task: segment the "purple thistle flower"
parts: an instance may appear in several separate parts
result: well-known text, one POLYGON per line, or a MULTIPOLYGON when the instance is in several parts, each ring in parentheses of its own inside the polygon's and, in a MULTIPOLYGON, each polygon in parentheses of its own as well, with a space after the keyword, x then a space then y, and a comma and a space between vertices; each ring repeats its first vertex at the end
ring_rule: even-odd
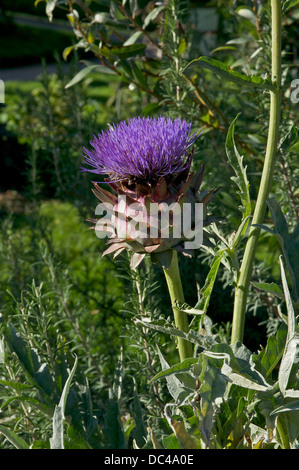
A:
POLYGON ((101 133, 90 142, 94 150, 84 149, 85 163, 93 168, 90 169, 81 166, 81 170, 99 174, 105 174, 109 176, 110 181, 131 180, 148 182, 157 181, 162 177, 182 170, 186 164, 185 157, 188 149, 197 138, 196 134, 190 135, 192 124, 178 118, 173 120, 165 117, 151 118, 136 117, 120 123, 101 133))
MULTIPOLYGON (((177 235, 175 228, 178 224, 173 215, 169 219, 165 235, 165 227, 162 227, 162 215, 171 206, 176 205, 181 210, 186 202, 195 207, 196 203, 204 204, 204 228, 217 220, 217 218, 207 216, 206 205, 215 198, 218 190, 199 192, 206 165, 201 166, 195 175, 191 170, 193 152, 188 150, 199 134, 191 134, 191 124, 183 120, 160 117, 156 118, 137 117, 112 126, 90 142, 94 150, 84 149, 86 162, 91 168, 82 167, 81 170, 107 176, 106 182, 109 190, 104 189, 94 182, 94 195, 104 204, 108 203, 113 207, 114 217, 118 232, 111 231, 110 217, 89 220, 97 225, 92 226, 101 233, 110 233, 111 237, 107 243, 109 246, 102 255, 113 253, 116 257, 125 249, 132 251, 131 266, 136 267, 148 253, 154 261, 160 261, 166 268, 171 259, 171 250, 174 249, 190 255, 190 251, 183 246, 186 240, 184 234, 177 235), (145 213, 143 222, 146 230, 136 237, 134 236, 135 224, 134 216, 131 211, 132 206, 136 212, 136 203, 139 215, 145 213), (151 217, 147 213, 147 209, 154 205, 158 212, 151 217), (154 233, 148 230, 151 226, 158 230, 154 233), (125 197, 125 202, 121 203, 118 196, 125 197)), ((213 247, 210 240, 211 235, 207 232, 203 234, 203 243, 213 247)), ((189 227, 195 228, 196 216, 192 214, 189 227)), ((180 211, 180 222, 184 214, 180 211)))

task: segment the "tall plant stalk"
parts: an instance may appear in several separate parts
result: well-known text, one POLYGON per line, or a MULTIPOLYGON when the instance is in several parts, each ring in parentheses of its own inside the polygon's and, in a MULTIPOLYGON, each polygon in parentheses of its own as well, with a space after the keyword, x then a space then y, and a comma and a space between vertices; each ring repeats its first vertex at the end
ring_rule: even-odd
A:
MULTIPOLYGON (((189 326, 187 314, 183 312, 178 308, 177 303, 184 304, 184 295, 181 280, 179 269, 177 252, 174 250, 172 250, 172 256, 171 263, 168 269, 163 268, 169 292, 173 310, 175 323, 178 329, 187 334, 189 330, 189 326)), ((191 343, 182 338, 178 337, 178 349, 181 361, 188 358, 193 357, 193 349, 191 343)))
POLYGON ((279 136, 280 113, 281 99, 281 0, 271 0, 271 11, 272 17, 271 21, 272 31, 272 80, 276 85, 275 91, 270 91, 270 105, 269 126, 266 153, 262 175, 251 227, 240 270, 235 296, 234 307, 231 342, 243 341, 247 300, 254 259, 260 234, 260 230, 256 225, 261 224, 264 218, 266 209, 266 202, 271 189, 276 158, 278 140, 279 136))

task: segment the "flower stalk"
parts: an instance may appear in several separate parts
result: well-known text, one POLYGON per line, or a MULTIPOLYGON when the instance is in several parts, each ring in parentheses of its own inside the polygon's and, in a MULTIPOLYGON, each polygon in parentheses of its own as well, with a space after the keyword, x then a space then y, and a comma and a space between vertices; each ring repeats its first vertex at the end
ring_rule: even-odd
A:
POLYGON ((271 18, 272 34, 272 81, 276 86, 275 91, 270 91, 270 105, 269 126, 266 153, 262 175, 251 227, 240 270, 235 296, 231 343, 238 341, 243 342, 246 308, 249 286, 252 273, 254 260, 260 233, 260 228, 256 226, 262 223, 265 215, 266 207, 266 202, 271 189, 276 159, 277 148, 279 135, 281 97, 281 0, 271 0, 272 20, 271 18))
MULTIPOLYGON (((182 304, 184 303, 184 295, 181 280, 179 269, 178 260, 178 255, 176 251, 172 249, 172 255, 171 262, 168 268, 169 269, 163 268, 168 288, 173 310, 175 323, 177 328, 184 333, 188 333, 189 329, 189 324, 187 314, 183 312, 178 308, 177 303, 182 304)), ((193 351, 191 343, 182 338, 178 337, 178 349, 181 361, 182 361, 188 358, 193 357, 193 351)))

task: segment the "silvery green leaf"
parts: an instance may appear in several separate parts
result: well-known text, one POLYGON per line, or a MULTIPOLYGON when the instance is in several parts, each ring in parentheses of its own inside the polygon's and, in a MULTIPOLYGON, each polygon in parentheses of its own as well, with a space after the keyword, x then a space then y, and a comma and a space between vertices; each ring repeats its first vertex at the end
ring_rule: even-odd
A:
POLYGON ((77 357, 76 355, 74 365, 65 383, 59 403, 56 407, 53 418, 53 435, 50 439, 50 445, 51 449, 64 449, 64 432, 65 410, 67 398, 73 377, 75 373, 77 366, 77 357))
POLYGON ((201 385, 199 391, 201 399, 200 401, 201 411, 199 418, 199 427, 202 438, 207 446, 209 445, 210 437, 211 432, 215 421, 216 409, 219 400, 222 401, 227 385, 225 378, 217 368, 209 366, 208 362, 206 360, 206 365, 200 377, 201 385))
POLYGON ((205 314, 207 311, 214 285, 220 265, 223 257, 225 253, 225 250, 221 250, 216 254, 214 258, 209 272, 206 278, 205 283, 201 291, 201 295, 199 300, 194 308, 197 310, 202 310, 205 314))
POLYGON ((158 350, 158 351, 160 358, 161 363, 163 370, 157 374, 151 379, 149 383, 150 383, 157 380, 162 378, 166 378, 169 376, 177 373, 181 373, 190 370, 193 366, 193 365, 198 363, 198 358, 190 358, 186 359, 181 362, 170 367, 169 365, 167 368, 167 363, 165 360, 161 354, 160 350, 158 350), (162 358, 164 359, 162 362, 161 359, 162 358))
MULTIPOLYGON (((230 178, 235 182, 239 189, 238 193, 241 201, 242 221, 251 215, 251 202, 249 190, 249 182, 247 177, 246 168, 243 162, 243 157, 239 153, 235 143, 234 136, 235 123, 238 117, 238 115, 233 121, 230 126, 227 134, 225 147, 228 161, 234 171, 236 176, 230 178)), ((242 234, 246 231, 247 224, 245 224, 242 230, 242 234)))
POLYGON ((295 401, 289 402, 286 404, 279 407, 272 411, 271 415, 272 415, 284 412, 295 411, 295 410, 298 411, 299 409, 299 401, 297 400, 295 401))
POLYGON ((221 373, 230 381, 234 384, 244 388, 253 390, 263 392, 269 391, 272 387, 270 385, 266 384, 261 384, 253 381, 233 371, 233 369, 226 363, 224 363, 221 369, 221 373))
POLYGON ((295 314, 293 305, 288 286, 283 263, 281 255, 280 260, 281 274, 284 293, 288 316, 288 329, 287 334, 286 343, 280 366, 279 371, 278 379, 279 385, 281 392, 284 396, 293 397, 299 397, 299 391, 287 389, 291 371, 293 367, 294 363, 298 363, 299 343, 299 336, 295 329, 295 314))
MULTIPOLYGON (((170 394, 176 402, 182 398, 186 395, 186 390, 184 386, 180 380, 173 374, 165 376, 167 383, 167 387, 170 394)), ((163 369, 163 371, 169 370, 169 366, 158 347, 158 352, 162 369, 163 369)), ((187 395, 189 394, 188 392, 187 395)))

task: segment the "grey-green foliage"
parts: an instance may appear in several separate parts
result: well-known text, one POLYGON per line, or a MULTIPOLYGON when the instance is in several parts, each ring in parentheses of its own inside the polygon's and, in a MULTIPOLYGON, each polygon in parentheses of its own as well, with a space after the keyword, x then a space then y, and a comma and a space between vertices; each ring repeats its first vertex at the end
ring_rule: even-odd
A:
POLYGON ((1 432, 18 448, 19 443, 12 440, 10 432, 13 431, 15 403, 21 403, 25 419, 30 415, 31 426, 27 429, 19 425, 18 433, 23 432, 28 446, 35 448, 63 448, 67 447, 74 448, 90 448, 89 442, 95 436, 98 448, 102 443, 95 425, 91 406, 86 406, 90 400, 90 390, 85 376, 80 372, 74 377, 76 362, 72 365, 73 358, 67 351, 62 339, 58 340, 54 368, 52 369, 53 364, 40 355, 42 348, 38 349, 30 345, 30 341, 17 331, 12 325, 6 327, 2 322, 1 330, 6 346, 5 362, 1 365, 2 373, 7 379, 1 381, 1 397, 11 396, 3 405, 2 409, 11 408, 1 432), (14 371, 15 357, 22 369, 14 371), (65 419, 68 423, 68 435, 72 438, 67 438, 67 431, 64 427, 65 419), (51 424, 53 420, 53 436, 51 437, 51 424), (41 428, 34 429, 38 421, 41 428), (74 368, 70 374, 70 367, 74 368))
POLYGON ((260 227, 275 236, 278 241, 285 260, 292 285, 292 295, 294 300, 298 301, 298 292, 299 274, 298 270, 299 248, 299 222, 295 226, 292 233, 289 233, 289 228, 285 217, 281 209, 280 205, 275 198, 270 198, 267 202, 272 217, 274 228, 272 229, 264 225, 260 225, 260 227))
MULTIPOLYGON (((70 345, 62 335, 58 333, 54 325, 55 317, 51 314, 47 324, 47 338, 38 330, 39 316, 31 309, 25 314, 29 316, 25 321, 25 331, 19 332, 12 323, 8 324, 1 318, 0 331, 6 353, 1 368, 0 394, 2 402, 2 412, 6 418, 0 428, 2 448, 7 448, 7 441, 17 448, 86 449, 113 448, 126 448, 132 431, 136 427, 145 434, 145 429, 137 391, 132 408, 134 417, 126 434, 121 418, 123 411, 123 395, 122 391, 123 367, 121 358, 116 369, 114 380, 108 390, 92 386, 93 376, 79 358, 83 358, 82 350, 78 347, 79 357, 70 352, 70 345), (19 415, 15 423, 15 413, 19 415)), ((34 300, 42 307, 42 296, 39 292, 34 300)), ((144 441, 139 433, 135 438, 141 446, 144 441)), ((41 288, 33 288, 35 292, 41 288)), ((23 328, 21 323, 17 328, 23 328)))
MULTIPOLYGON (((232 446, 245 448, 249 445, 244 442, 245 431, 248 435, 247 442, 251 442, 252 448, 256 443, 250 433, 250 427, 256 419, 260 428, 259 439, 262 430, 266 448, 275 444, 296 448, 299 436, 297 420, 298 401, 294 400, 299 397, 298 368, 298 333, 293 304, 289 291, 282 257, 280 263, 282 283, 287 312, 286 326, 284 321, 275 336, 269 337, 266 347, 258 354, 253 353, 241 343, 231 345, 220 343, 215 335, 210 336, 210 345, 207 338, 191 330, 188 335, 181 332, 161 320, 147 324, 151 328, 188 339, 198 346, 200 351, 198 356, 169 367, 160 352, 162 370, 152 380, 166 379, 168 388, 176 407, 183 409, 188 405, 197 410, 197 429, 200 433, 200 441, 208 448, 224 448, 232 439, 232 446), (240 390, 243 401, 242 412, 237 412, 236 416, 230 415, 230 426, 223 425, 221 412, 228 406, 232 406, 236 388, 240 390), (231 434, 234 425, 233 418, 242 429, 236 441, 231 434), (284 421, 284 426, 275 428, 276 424, 272 417, 280 413, 280 419, 284 421), (265 415, 265 422, 262 428, 258 419, 258 411, 265 415), (279 364, 278 374, 274 372, 279 364), (284 427, 287 435, 282 435, 284 427), (224 429, 230 433, 225 435, 224 429), (238 421, 241 415, 243 420, 238 421)), ((184 422, 188 422, 187 417, 184 422)))
POLYGON ((7 219, 1 228, 1 302, 2 310, 1 341, 4 359, 0 365, 1 375, 0 391, 2 424, 6 427, 1 438, 1 447, 6 447, 9 442, 20 447, 22 439, 35 448, 49 446, 49 440, 52 435, 52 420, 73 363, 73 354, 77 354, 79 364, 67 398, 65 413, 65 447, 101 447, 103 440, 102 435, 98 436, 95 415, 100 416, 101 400, 106 401, 106 390, 112 383, 114 365, 113 360, 120 346, 119 341, 110 342, 109 349, 103 339, 114 338, 115 331, 120 330, 122 322, 115 303, 121 299, 122 283, 107 269, 106 260, 101 268, 92 262, 97 253, 92 233, 85 229, 78 216, 78 212, 71 205, 52 202, 29 213, 30 227, 25 215, 20 225, 15 221, 7 219), (64 219, 73 237, 66 240, 61 219, 64 219), (97 411, 93 412, 95 396, 98 400, 97 411), (97 328, 101 324, 105 324, 105 333, 97 328), (111 318, 102 316, 109 309, 111 318), (93 287, 94 282, 98 287, 96 294, 93 287), (109 289, 109 276, 112 282, 109 289), (81 286, 75 289, 76 282, 81 286), (55 231, 55 219, 58 223, 55 231), (99 331, 94 336, 94 329, 99 331), (19 442, 14 436, 20 437, 19 442))

